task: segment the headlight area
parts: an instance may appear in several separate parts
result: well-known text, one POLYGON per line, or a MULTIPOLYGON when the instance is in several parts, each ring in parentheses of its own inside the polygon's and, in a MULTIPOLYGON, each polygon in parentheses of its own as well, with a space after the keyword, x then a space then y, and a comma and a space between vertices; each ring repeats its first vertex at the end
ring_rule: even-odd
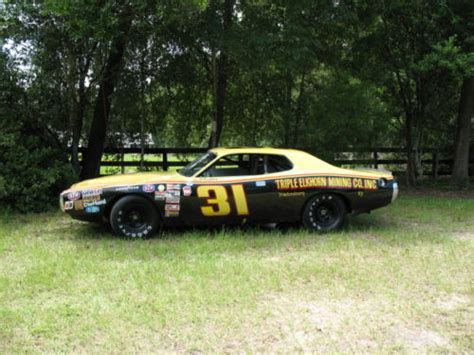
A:
POLYGON ((388 184, 387 180, 384 178, 379 178, 377 181, 377 186, 380 188, 386 188, 388 184))
POLYGON ((59 202, 60 208, 62 212, 65 212, 64 205, 64 197, 62 193, 61 193, 59 198, 59 202))

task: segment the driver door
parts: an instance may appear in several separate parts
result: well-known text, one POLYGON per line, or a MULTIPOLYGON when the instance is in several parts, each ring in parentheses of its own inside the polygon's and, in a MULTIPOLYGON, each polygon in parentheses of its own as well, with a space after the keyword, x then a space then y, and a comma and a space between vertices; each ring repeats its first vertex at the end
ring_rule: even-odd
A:
POLYGON ((195 225, 241 224, 251 220, 256 221, 262 213, 262 193, 267 189, 262 189, 256 181, 264 171, 263 160, 260 155, 250 154, 230 154, 219 159, 202 173, 192 180, 192 195, 187 199, 182 216, 186 224, 195 225))

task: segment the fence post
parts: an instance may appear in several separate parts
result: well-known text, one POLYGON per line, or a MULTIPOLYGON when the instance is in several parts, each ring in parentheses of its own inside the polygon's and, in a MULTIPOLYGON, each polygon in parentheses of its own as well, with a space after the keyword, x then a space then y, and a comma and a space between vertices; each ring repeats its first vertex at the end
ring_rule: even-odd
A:
POLYGON ((122 144, 120 156, 120 160, 121 174, 124 174, 125 172, 124 157, 125 153, 124 152, 124 148, 122 144))
POLYGON ((374 164, 374 168, 377 169, 378 169, 378 155, 377 151, 375 151, 373 152, 374 164))
POLYGON ((167 151, 163 151, 163 170, 166 171, 168 170, 168 160, 167 151))
POLYGON ((432 176, 434 180, 437 180, 438 178, 439 162, 439 158, 438 149, 436 148, 434 148, 432 152, 432 176))

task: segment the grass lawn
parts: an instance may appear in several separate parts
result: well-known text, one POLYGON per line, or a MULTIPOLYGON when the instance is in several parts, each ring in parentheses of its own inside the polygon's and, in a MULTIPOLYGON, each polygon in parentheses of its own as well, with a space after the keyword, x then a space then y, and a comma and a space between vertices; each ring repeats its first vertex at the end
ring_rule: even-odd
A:
POLYGON ((337 233, 318 235, 299 230, 282 231, 259 229, 246 229, 166 231, 162 237, 135 241, 117 238, 100 228, 74 221, 59 213, 31 215, 4 215, 0 220, 0 352, 138 352, 161 351, 196 352, 276 351, 377 352, 395 351, 410 352, 474 352, 474 309, 473 305, 474 255, 474 200, 447 196, 428 197, 403 193, 393 205, 370 214, 350 218, 345 228, 337 233))

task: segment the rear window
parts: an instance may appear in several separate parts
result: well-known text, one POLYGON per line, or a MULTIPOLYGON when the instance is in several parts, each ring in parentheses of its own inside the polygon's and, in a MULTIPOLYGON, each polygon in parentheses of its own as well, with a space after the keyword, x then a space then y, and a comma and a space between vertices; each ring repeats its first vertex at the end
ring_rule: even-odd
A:
POLYGON ((289 159, 284 156, 278 155, 266 155, 267 165, 266 163, 267 169, 267 173, 272 173, 285 171, 293 169, 293 165, 289 159))

